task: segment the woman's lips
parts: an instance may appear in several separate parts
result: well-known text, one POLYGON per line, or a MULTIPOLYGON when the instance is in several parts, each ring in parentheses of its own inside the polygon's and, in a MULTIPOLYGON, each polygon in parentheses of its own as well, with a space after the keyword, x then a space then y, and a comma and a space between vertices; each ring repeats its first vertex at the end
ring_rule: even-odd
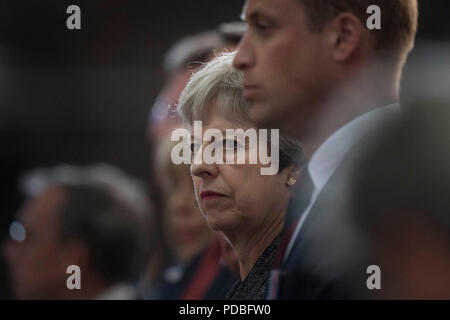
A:
POLYGON ((214 199, 220 197, 225 197, 225 195, 214 191, 206 190, 208 191, 205 191, 201 192, 200 196, 202 200, 207 200, 214 199))

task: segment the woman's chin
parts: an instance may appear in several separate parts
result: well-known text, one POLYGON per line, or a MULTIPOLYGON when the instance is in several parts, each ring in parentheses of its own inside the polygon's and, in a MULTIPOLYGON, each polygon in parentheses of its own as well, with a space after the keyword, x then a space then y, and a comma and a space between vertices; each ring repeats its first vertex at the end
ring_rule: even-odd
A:
POLYGON ((223 224, 219 222, 215 221, 208 221, 208 224, 211 230, 216 232, 219 231, 223 231, 223 224))
POLYGON ((234 221, 230 221, 230 219, 223 219, 223 217, 209 217, 207 221, 209 226, 212 230, 216 232, 219 231, 223 232, 226 234, 233 231, 234 230, 238 227, 238 224, 234 221))

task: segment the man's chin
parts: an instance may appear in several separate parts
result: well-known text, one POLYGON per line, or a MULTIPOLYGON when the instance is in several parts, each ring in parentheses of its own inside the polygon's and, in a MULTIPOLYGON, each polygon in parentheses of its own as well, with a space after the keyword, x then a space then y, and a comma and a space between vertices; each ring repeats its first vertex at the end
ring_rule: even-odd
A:
POLYGON ((276 115, 275 113, 276 111, 263 103, 259 102, 253 102, 251 103, 250 104, 250 110, 249 114, 251 122, 255 124, 257 127, 262 128, 274 128, 273 125, 274 123, 273 119, 276 115))
POLYGON ((249 113, 250 119, 257 127, 267 129, 280 129, 280 133, 282 134, 283 128, 283 124, 282 122, 283 118, 278 109, 263 103, 255 103, 251 105, 250 111, 249 113))
POLYGON ((273 106, 268 104, 258 103, 252 103, 250 109, 249 115, 251 120, 258 128, 271 129, 280 129, 280 135, 289 136, 289 137, 298 139, 299 129, 298 125, 299 121, 298 117, 298 113, 292 112, 288 112, 289 110, 284 110, 278 106, 273 106))

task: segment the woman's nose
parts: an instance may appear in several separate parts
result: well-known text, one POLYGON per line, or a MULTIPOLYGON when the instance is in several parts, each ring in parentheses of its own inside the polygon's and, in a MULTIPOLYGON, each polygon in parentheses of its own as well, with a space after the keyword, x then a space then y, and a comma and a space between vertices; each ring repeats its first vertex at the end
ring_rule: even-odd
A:
POLYGON ((217 169, 214 165, 206 164, 203 158, 203 151, 204 147, 202 145, 193 155, 191 166, 191 175, 206 179, 207 178, 213 177, 218 174, 216 173, 217 169))
POLYGON ((191 175, 199 177, 203 179, 213 178, 217 176, 219 172, 217 165, 213 164, 207 164, 202 161, 201 163, 197 162, 194 162, 191 166, 191 175))

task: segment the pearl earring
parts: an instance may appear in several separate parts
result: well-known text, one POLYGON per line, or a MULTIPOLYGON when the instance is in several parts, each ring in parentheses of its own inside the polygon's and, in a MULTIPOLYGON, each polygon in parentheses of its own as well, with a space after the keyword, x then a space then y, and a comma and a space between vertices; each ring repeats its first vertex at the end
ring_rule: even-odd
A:
POLYGON ((296 181, 297 182, 296 178, 295 178, 292 176, 290 176, 287 181, 286 183, 288 186, 292 186, 295 185, 296 181))

